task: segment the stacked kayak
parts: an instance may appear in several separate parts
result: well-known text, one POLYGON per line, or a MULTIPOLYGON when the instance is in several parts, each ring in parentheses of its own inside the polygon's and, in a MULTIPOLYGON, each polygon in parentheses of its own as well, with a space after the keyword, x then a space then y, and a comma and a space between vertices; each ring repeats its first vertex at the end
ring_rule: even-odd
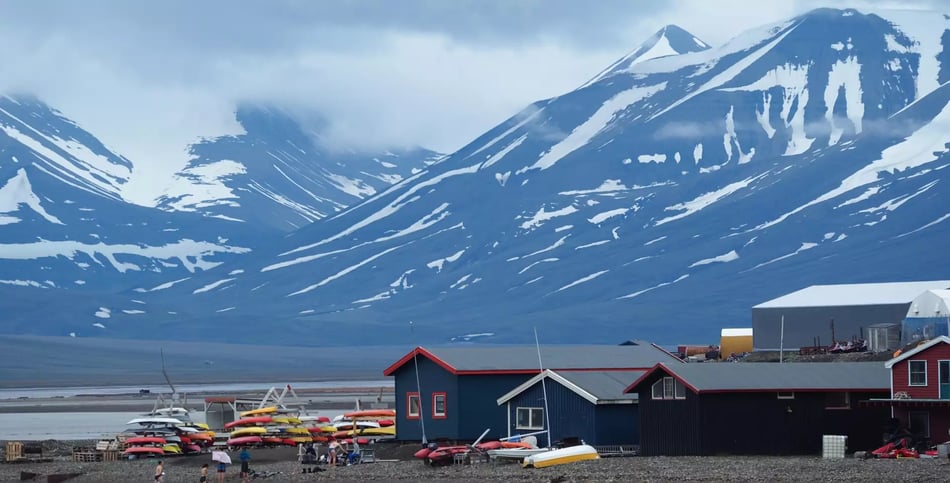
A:
POLYGON ((202 449, 212 444, 214 437, 214 433, 206 429, 206 425, 201 425, 168 417, 144 417, 133 419, 127 423, 131 428, 119 434, 119 438, 125 445, 124 454, 129 455, 152 456, 189 454, 200 453, 202 449))

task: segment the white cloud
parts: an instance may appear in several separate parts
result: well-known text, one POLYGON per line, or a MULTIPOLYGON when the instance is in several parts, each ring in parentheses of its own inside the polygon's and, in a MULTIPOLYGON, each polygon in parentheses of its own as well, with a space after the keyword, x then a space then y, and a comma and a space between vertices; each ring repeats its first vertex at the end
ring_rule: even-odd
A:
MULTIPOLYGON (((558 95, 577 87, 667 23, 678 24, 711 44, 719 44, 749 27, 782 19, 818 5, 810 0, 788 2, 679 0, 635 5, 625 0, 605 0, 589 4, 568 0, 478 1, 328 1, 324 2, 208 0, 200 3, 172 0, 142 4, 117 0, 0 3, 0 91, 31 92, 65 113, 137 165, 131 189, 156 191, 154 182, 183 167, 186 146, 199 138, 241 132, 232 115, 238 101, 278 102, 300 111, 315 110, 329 121, 323 138, 342 146, 421 145, 446 152, 453 151, 537 99, 558 95)), ((881 2, 844 2, 850 5, 877 5, 881 2)))

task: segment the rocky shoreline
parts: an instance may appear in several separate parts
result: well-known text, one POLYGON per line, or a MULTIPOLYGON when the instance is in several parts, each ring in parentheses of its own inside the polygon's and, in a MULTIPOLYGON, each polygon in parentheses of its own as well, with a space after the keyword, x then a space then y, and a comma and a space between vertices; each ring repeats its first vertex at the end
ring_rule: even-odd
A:
MULTIPOLYGON (((282 482, 322 481, 327 482, 391 481, 446 482, 507 481, 546 482, 713 481, 769 482, 776 481, 943 481, 950 470, 950 459, 865 460, 856 458, 824 459, 816 456, 782 457, 616 457, 539 469, 525 469, 516 464, 483 463, 470 465, 433 468, 411 459, 411 453, 418 447, 409 445, 381 444, 377 451, 377 457, 388 461, 335 468, 319 467, 322 471, 307 473, 297 461, 295 448, 252 449, 252 468, 259 480, 282 482)), ((83 442, 44 442, 44 448, 56 455, 53 462, 36 463, 0 464, 0 481, 18 481, 22 472, 36 473, 41 482, 50 474, 81 473, 69 481, 78 483, 107 482, 150 481, 156 460, 148 459, 129 461, 82 463, 69 461, 68 453, 72 446, 81 446, 83 442)), ((201 464, 212 464, 210 454, 165 459, 166 483, 197 482, 201 464)), ((240 481, 238 467, 232 464, 228 469, 226 481, 240 481)))

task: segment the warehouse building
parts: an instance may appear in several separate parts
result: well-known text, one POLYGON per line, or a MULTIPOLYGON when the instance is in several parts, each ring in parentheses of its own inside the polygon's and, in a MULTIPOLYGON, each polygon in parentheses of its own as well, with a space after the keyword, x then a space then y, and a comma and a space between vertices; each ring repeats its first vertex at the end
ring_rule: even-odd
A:
POLYGON ((929 281, 832 285, 814 285, 752 307, 753 342, 754 350, 792 350, 819 345, 830 346, 835 340, 846 341, 855 338, 867 339, 869 327, 884 324, 901 324, 907 316, 913 300, 925 291, 950 289, 950 280, 929 281))

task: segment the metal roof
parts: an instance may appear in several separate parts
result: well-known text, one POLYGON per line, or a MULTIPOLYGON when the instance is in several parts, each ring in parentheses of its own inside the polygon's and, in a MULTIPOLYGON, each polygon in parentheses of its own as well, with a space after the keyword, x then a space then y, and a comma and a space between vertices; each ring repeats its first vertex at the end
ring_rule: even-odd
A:
MULTIPOLYGON (((709 392, 793 391, 854 390, 890 390, 890 372, 882 362, 802 362, 800 363, 699 363, 672 365, 659 365, 649 372, 664 371, 671 374, 696 393, 709 392)), ((626 389, 629 391, 640 384, 647 376, 643 376, 626 389)))
POLYGON ((385 370, 384 375, 390 375, 417 354, 427 357, 454 374, 467 373, 503 373, 508 372, 537 373, 541 367, 557 370, 640 369, 647 369, 661 362, 673 364, 681 361, 675 356, 653 344, 644 343, 639 345, 549 345, 540 347, 541 359, 539 364, 538 348, 532 345, 526 346, 489 346, 439 347, 430 349, 418 347, 385 370))
POLYGON ((593 404, 622 403, 631 403, 639 398, 635 393, 624 393, 624 389, 632 382, 642 376, 647 371, 557 371, 545 370, 497 399, 499 405, 503 404, 537 384, 543 377, 555 381, 593 404))
POLYGON ((828 285, 814 285, 765 302, 752 308, 780 308, 834 306, 870 305, 881 305, 910 303, 915 297, 928 290, 950 289, 950 281, 946 280, 930 281, 828 285))
POLYGON ((558 374, 593 395, 599 400, 637 400, 637 394, 624 394, 624 389, 631 383, 643 375, 647 371, 565 371, 558 374))
POLYGON ((721 331, 721 337, 734 337, 749 336, 753 336, 753 328, 722 328, 721 331))
POLYGON ((897 363, 925 351, 930 348, 938 344, 950 344, 950 337, 944 336, 939 336, 928 341, 922 343, 918 345, 913 349, 903 353, 896 357, 891 359, 885 363, 885 367, 889 369, 893 367, 897 363))

